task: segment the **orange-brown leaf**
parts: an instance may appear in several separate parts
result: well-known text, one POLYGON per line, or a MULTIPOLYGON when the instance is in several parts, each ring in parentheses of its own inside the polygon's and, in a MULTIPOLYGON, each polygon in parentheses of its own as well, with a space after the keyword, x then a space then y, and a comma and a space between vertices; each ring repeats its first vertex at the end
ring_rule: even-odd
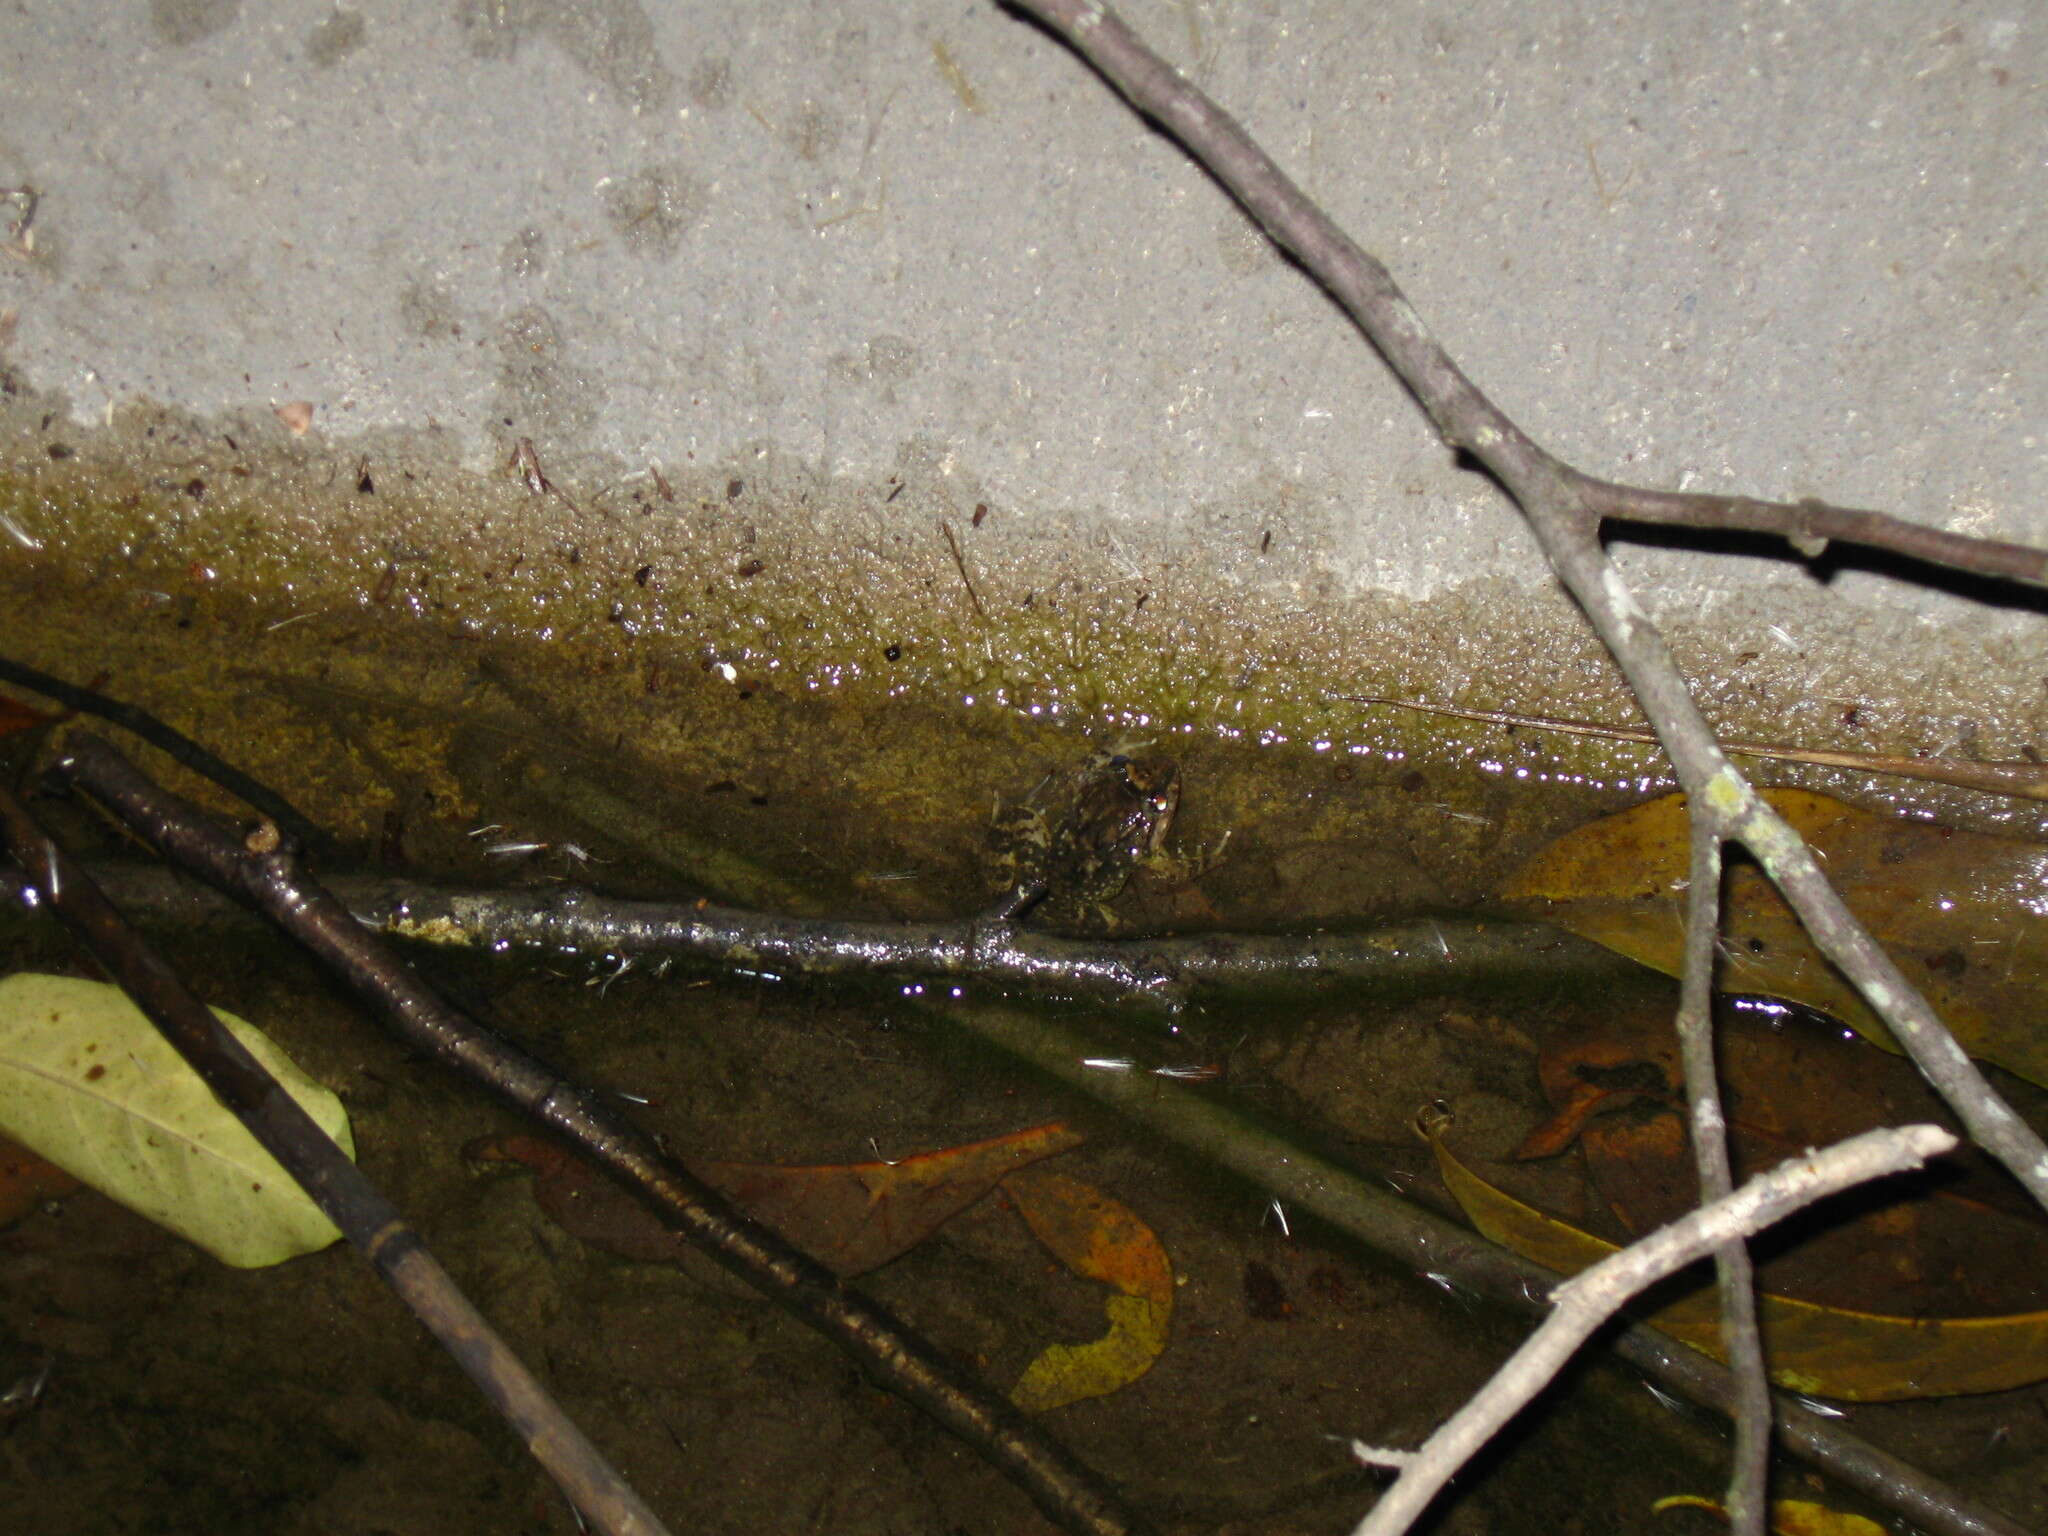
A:
POLYGON ((28 1214, 43 1200, 59 1198, 78 1188, 78 1181, 62 1169, 8 1138, 0 1137, 0 1227, 10 1225, 28 1214))
POLYGON ((1099 1189, 1051 1170, 1031 1169, 1006 1178, 1003 1185, 1032 1231, 1065 1265, 1082 1276, 1107 1283, 1117 1292, 1104 1303, 1110 1326, 1103 1336, 1080 1345, 1052 1344, 1033 1361, 1010 1395, 1025 1411, 1040 1412, 1118 1390, 1146 1373, 1168 1341, 1175 1279, 1160 1240, 1134 1212, 1099 1189))
MULTIPOLYGON (((985 1141, 887 1162, 802 1166, 694 1161, 688 1167, 747 1214, 762 1221, 845 1279, 881 1266, 921 1241, 947 1219, 981 1198, 1003 1175, 1079 1144, 1082 1136, 1062 1123, 1053 1123, 985 1141)), ((582 1240, 622 1256, 647 1261, 675 1261, 691 1245, 590 1164, 550 1142, 513 1135, 472 1144, 467 1152, 474 1160, 523 1163, 535 1172, 535 1198, 555 1221, 582 1240)))
MULTIPOLYGON (((1993 1318, 1906 1318, 1832 1309, 1765 1293, 1758 1298, 1758 1311, 1773 1381, 1789 1390, 1850 1401, 1885 1401, 2010 1390, 2048 1378, 2048 1311, 1993 1318)), ((1485 1236, 1561 1273, 1573 1275, 1617 1251, 1614 1246, 1516 1200, 1467 1169, 1436 1136, 1429 1139, 1440 1170, 1467 1216, 1485 1236)), ((1649 1323, 1704 1354, 1721 1360, 1718 1302, 1709 1277, 1701 1287, 1647 1317, 1649 1323)))
MULTIPOLYGON (((1767 1290, 1838 1308, 1894 1315, 2000 1315, 2048 1308, 2048 1221, 1989 1159, 1972 1148, 1919 1173, 1822 1203, 1781 1223, 1752 1247, 1767 1290)), ((1947 1111, 1910 1064, 1845 1037, 1839 1027, 1802 1012, 1723 1005, 1717 1015, 1718 1050, 1736 1176, 1745 1179, 1805 1150, 1885 1125, 1947 1119, 1947 1111)), ((1540 1058, 1540 1075, 1551 1101, 1569 1112, 1589 1093, 1623 1084, 1638 1091, 1612 1094, 1580 1127, 1586 1172, 1631 1237, 1676 1219, 1697 1203, 1697 1174, 1688 1139, 1681 1067, 1668 1014, 1649 1008, 1636 1015, 1609 1016, 1585 1035, 1552 1042, 1540 1058)))

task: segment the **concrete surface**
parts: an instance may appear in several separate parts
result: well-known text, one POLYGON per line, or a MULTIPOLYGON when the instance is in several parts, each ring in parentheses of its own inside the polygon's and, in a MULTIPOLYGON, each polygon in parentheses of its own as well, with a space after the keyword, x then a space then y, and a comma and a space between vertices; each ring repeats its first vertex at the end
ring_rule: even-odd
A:
MULTIPOLYGON (((0 261, 0 357, 27 391, 60 399, 76 435, 149 401, 189 419, 269 423, 271 406, 302 400, 332 454, 429 433, 442 457, 489 476, 523 436, 558 483, 801 465, 819 507, 758 509, 821 545, 861 542, 899 517, 997 514, 970 553, 990 590, 1021 589, 1043 549, 1180 604, 1264 604, 1314 632, 1343 619, 1343 604, 1463 602, 1456 625, 1482 624, 1519 593, 1570 631, 1517 517, 1486 482, 1457 471, 1367 346, 1190 163, 1045 34, 991 3, 643 5, 630 0, 461 0, 429 6, 165 0, 100 7, 13 0, 0 27, 0 184, 38 190, 32 247, 0 261)), ((1966 531, 2048 541, 2048 12, 2016 0, 1932 4, 1325 0, 1254 6, 1133 0, 1127 18, 1217 97, 1392 270, 1465 368, 1532 432, 1591 470, 1667 485, 1867 504, 1966 531)), ((1654 608, 1753 652, 1773 623, 1800 660, 1771 697, 1880 686, 1909 703, 1967 702, 2010 750, 2046 716, 2038 604, 1983 606, 1852 571, 1824 591, 1793 562, 1630 550, 1654 608)), ((1505 671, 1542 696, 1598 659, 1535 665, 1519 651, 1505 671)), ((1452 688, 1475 674, 1447 661, 1401 674, 1452 688)), ((926 536, 919 559, 946 575, 946 549, 926 536)), ((528 515, 575 521, 549 500, 528 515)))

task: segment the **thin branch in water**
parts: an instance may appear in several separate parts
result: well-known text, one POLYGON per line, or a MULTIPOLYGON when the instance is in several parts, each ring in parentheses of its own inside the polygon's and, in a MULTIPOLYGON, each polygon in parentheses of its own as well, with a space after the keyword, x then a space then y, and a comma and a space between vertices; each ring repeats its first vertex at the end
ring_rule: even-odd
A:
POLYGON ((333 843, 324 831, 273 790, 214 755, 209 750, 140 707, 111 698, 10 659, 0 658, 0 680, 53 700, 74 711, 104 719, 153 746, 183 766, 227 790, 312 850, 326 851, 333 843))
POLYGON ((1549 1383, 1583 1343, 1633 1297, 1707 1253, 1760 1231, 1779 1219, 1826 1195, 1912 1168, 1955 1147, 1957 1139, 1938 1126, 1918 1125, 1866 1133, 1783 1165, 1748 1182, 1742 1189, 1671 1224, 1563 1283, 1553 1294, 1554 1312, 1458 1413, 1433 1434, 1354 1532, 1354 1536, 1402 1536, 1460 1467, 1549 1383))
POLYGON ((1466 377, 1423 322, 1384 266, 1350 239, 1220 107, 1157 56, 1099 0, 1013 0, 1056 32, 1146 116, 1164 126, 1332 294, 1411 392, 1446 444, 1477 458, 1518 504, 1556 573, 1583 609, 1629 682, 1691 799, 1692 815, 1707 816, 1720 838, 1741 842, 1762 864, 1818 945, 1866 1000, 1982 1147, 1993 1155, 2048 1209, 2048 1144, 2013 1112, 1828 885, 1809 849, 1729 762, 1706 723, 1668 646, 1601 547, 1598 532, 1618 489, 1575 469, 1541 447, 1466 377))
POLYGON ((462 1293, 413 1228, 267 1070, 140 938, 82 870, 58 849, 9 790, 0 786, 0 829, 11 852, 78 940, 224 1104, 299 1185, 454 1359, 593 1528, 613 1536, 665 1536, 667 1530, 462 1293))
POLYGON ((988 615, 980 599, 970 575, 962 551, 949 520, 941 519, 940 526, 973 609, 978 618, 986 624, 988 615))
MULTIPOLYGON (((322 882, 365 928, 414 943, 480 949, 524 946, 652 971, 669 961, 775 970, 776 974, 946 983, 978 993, 1010 991, 1092 999, 1172 1017, 1195 999, 1260 999, 1339 989, 1405 995, 1457 985, 1510 985, 1571 979, 1594 986, 1641 973, 1634 960, 1545 924, 1427 919, 1344 933, 1275 934, 1222 931, 1141 939, 1076 939, 988 919, 927 923, 806 918, 701 903, 626 899, 574 885, 519 889, 460 886, 379 876, 335 875, 322 882)), ((108 859, 89 867, 136 914, 194 925, 241 911, 230 900, 159 865, 108 859)), ((0 906, 19 889, 0 869, 0 906)))
MULTIPOLYGON (((1685 959, 1677 1024, 1689 1107, 1689 1121, 1703 1205, 1726 1198, 1733 1190, 1726 1119, 1719 1090, 1712 1012, 1712 986, 1719 933, 1723 868, 1720 838, 1702 819, 1691 822, 1685 959)), ((1736 1389, 1735 1448, 1726 1508, 1734 1536, 1763 1536, 1767 1516, 1771 1429, 1769 1387, 1757 1315, 1753 1266, 1745 1242, 1738 1236, 1715 1250, 1723 1345, 1736 1389)))
POLYGON ((70 740, 58 770, 169 859, 254 907, 323 963, 401 1039, 490 1088, 500 1099, 559 1134, 649 1206, 675 1231, 854 1356, 873 1379, 925 1411, 1019 1485, 1054 1522, 1079 1536, 1115 1536, 1147 1529, 1109 1486, 1008 1402, 963 1374, 950 1359, 778 1234, 744 1217, 598 1093, 575 1084, 447 1004, 326 890, 306 876, 287 847, 247 847, 207 815, 160 788, 105 743, 81 732, 70 740))
MULTIPOLYGON (((1971 762, 1725 741, 1721 749, 1730 755, 1829 767, 1944 784, 2007 797, 2048 801, 2048 765, 2025 761, 1971 762)), ((1380 696, 1332 694, 1332 698, 1368 705, 1395 707, 1417 712, 1523 728, 1657 745, 1657 734, 1649 727, 1612 725, 1568 719, 1444 705, 1380 696)))
MULTIPOLYGON (((1447 1277, 1458 1290, 1520 1316, 1547 1318, 1552 1291, 1565 1278, 1383 1188, 1379 1181, 1319 1155, 1302 1140, 1213 1096, 1138 1073, 1094 1070, 1085 1063, 1116 1051, 1118 1043, 1043 1014, 1001 1005, 926 1005, 929 1018, 1088 1098, 1283 1202, 1295 1221, 1310 1216, 1420 1275, 1428 1271, 1447 1277)), ((1773 1394, 1773 1411, 1781 1448, 1935 1536, 2026 1536, 2025 1528, 1854 1435, 1843 1423, 1821 1417, 1787 1394, 1773 1394)), ((1725 1367, 1645 1324, 1629 1322, 1607 1340, 1616 1356, 1667 1392, 1731 1417, 1738 1408, 1734 1383, 1725 1367)))

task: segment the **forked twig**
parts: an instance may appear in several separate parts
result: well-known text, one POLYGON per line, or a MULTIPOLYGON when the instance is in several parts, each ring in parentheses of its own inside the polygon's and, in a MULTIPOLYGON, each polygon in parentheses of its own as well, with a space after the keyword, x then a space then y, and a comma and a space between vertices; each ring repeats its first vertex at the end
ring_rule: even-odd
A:
POLYGON ((461 1367, 584 1518, 606 1536, 666 1536, 666 1528, 566 1414, 434 1258, 416 1231, 242 1043, 215 1018, 156 951, 146 946, 94 883, 37 825, 11 791, 0 785, 0 839, 81 944, 256 1139, 281 1165, 461 1367))
MULTIPOLYGON (((1355 1529, 1354 1536, 1401 1536, 1459 1467, 1546 1385, 1582 1343, 1633 1297, 1709 1252, 1758 1232, 1815 1200, 1863 1182, 1915 1168, 1956 1146, 1955 1136, 1932 1124, 1869 1132, 1784 1164, 1748 1182, 1742 1189, 1692 1213, 1573 1277, 1553 1291, 1554 1312, 1482 1388, 1415 1453, 1397 1453, 1402 1474, 1355 1529)), ((1361 1459, 1373 1460, 1371 1448, 1360 1448, 1361 1459)))
POLYGON ((1744 844, 1784 894, 1824 954, 1858 989, 1982 1146, 2000 1160, 2048 1209, 2048 1146, 2007 1107, 1916 991, 1840 902, 1804 843, 1733 767, 1703 719, 1664 640, 1600 546, 1599 527, 1606 516, 1648 516, 1671 504, 1667 493, 1633 490, 1584 475, 1537 444, 1466 377, 1423 322, 1382 263, 1357 246, 1222 109, 1165 63, 1098 0, 1012 0, 1056 31, 1140 111, 1172 133, 1337 300, 1405 383, 1448 445, 1472 454, 1500 481, 1526 516, 1552 564, 1616 658, 1692 799, 1693 814, 1708 816, 1720 837, 1744 844))
POLYGON ((107 744, 82 733, 69 738, 58 770, 167 858, 252 906, 322 962, 400 1038, 489 1088, 502 1100, 567 1140, 693 1244, 852 1355, 876 1382, 918 1406, 1022 1488, 1055 1523, 1079 1536, 1137 1536, 1147 1528, 1107 1483, 1009 1403, 966 1375, 950 1358, 774 1231, 734 1211, 727 1201, 593 1090, 581 1087, 452 1007, 303 869, 288 848, 247 848, 216 821, 155 784, 107 744))
POLYGON ((2006 1105, 1905 977, 1841 902, 1803 841, 1733 766, 1700 713, 1666 643, 1603 550, 1599 536, 1603 520, 1684 521, 1710 526, 1771 528, 1811 555, 1829 538, 1854 539, 1968 569, 2038 581, 2048 574, 2048 554, 1917 529, 1887 517, 1810 503, 1788 506, 1738 498, 1692 497, 1622 486, 1586 475, 1543 449, 1465 376, 1413 308, 1384 265, 1353 242, 1220 107, 1157 56, 1099 0, 1011 0, 1058 34, 1134 106, 1177 139, 1341 305, 1415 397, 1447 445, 1468 452, 1490 472, 1522 510, 1550 562, 1619 664, 1685 788, 1699 837, 1743 844, 1778 887, 1824 955, 1854 985, 1983 1148, 1999 1159, 2048 1209, 2048 1145, 2006 1105))

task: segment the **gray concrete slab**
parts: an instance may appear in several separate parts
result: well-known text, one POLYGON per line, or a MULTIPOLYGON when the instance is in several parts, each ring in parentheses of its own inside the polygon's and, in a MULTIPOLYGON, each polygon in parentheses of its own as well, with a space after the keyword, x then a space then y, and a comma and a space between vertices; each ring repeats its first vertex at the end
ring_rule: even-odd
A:
MULTIPOLYGON (((991 3, 638 5, 629 0, 464 0, 434 7, 160 0, 111 8, 18 3, 0 36, 0 183, 38 190, 33 247, 0 262, 6 365, 85 428, 149 401, 196 421, 266 422, 272 405, 310 402, 315 441, 337 452, 425 433, 447 461, 491 474, 524 436, 562 483, 781 467, 805 483, 804 506, 757 509, 821 554, 880 548, 903 515, 998 512, 971 552, 992 588, 1023 590, 1074 561, 1160 600, 1289 615, 1305 643, 1345 618, 1341 604, 1464 603, 1454 626, 1553 594, 1518 518, 1486 482, 1457 470, 1367 345, 1207 179, 1049 37, 991 3)), ((1514 0, 1182 4, 1137 0, 1129 19, 1231 109, 1397 276, 1470 374, 1539 437, 1592 470, 1664 485, 1867 504, 1969 532, 2048 541, 2048 27, 2039 8, 2006 1, 1565 5, 1514 0)), ((1779 623, 1805 672, 1777 679, 1770 709, 1833 682, 1929 701, 1965 698, 2021 735, 2042 715, 2037 618, 1851 572, 1824 591, 1794 565, 1657 552, 1627 556, 1660 612, 1733 635, 1731 655, 1779 623)), ((1539 667, 1514 649, 1500 666, 1552 700, 1590 658, 1539 667)), ((1453 688, 1477 675, 1441 646, 1406 675, 1453 688)), ((949 569, 926 527, 918 569, 949 569)))

